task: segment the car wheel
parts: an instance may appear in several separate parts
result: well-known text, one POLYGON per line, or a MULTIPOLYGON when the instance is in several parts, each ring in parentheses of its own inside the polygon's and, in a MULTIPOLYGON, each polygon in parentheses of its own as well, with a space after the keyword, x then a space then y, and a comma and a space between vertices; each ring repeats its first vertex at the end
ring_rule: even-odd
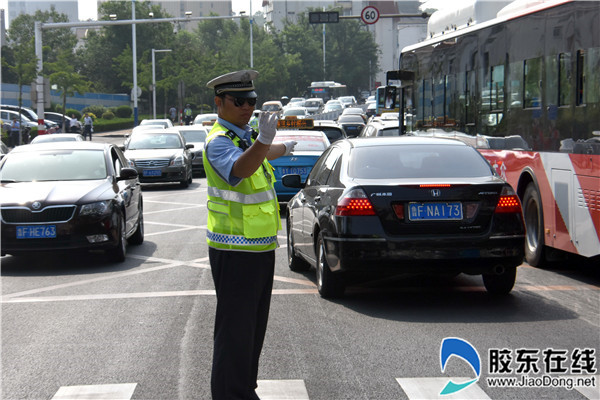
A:
POLYGON ((525 258, 529 265, 536 267, 544 265, 545 261, 544 252, 545 243, 544 238, 544 224, 542 204, 540 195, 535 184, 531 182, 526 188, 523 198, 523 208, 524 220, 526 228, 525 258))
POLYGON ((310 265, 296 255, 294 249, 294 245, 292 236, 291 231, 291 226, 290 217, 288 214, 287 219, 287 246, 288 264, 291 271, 297 272, 301 272, 310 270, 310 265))
POLYGON ((505 295, 511 292, 514 286, 516 279, 516 267, 505 267, 501 273, 491 273, 482 275, 484 285, 486 289, 490 294, 497 295, 505 295))
POLYGON ((182 188, 186 188, 190 186, 189 185, 190 183, 188 178, 185 179, 181 181, 180 180, 180 184, 182 188))
POLYGON ((113 248, 108 250, 108 255, 111 260, 117 262, 124 262, 126 255, 126 244, 127 242, 126 237, 126 233, 125 220, 123 214, 117 214, 118 222, 118 241, 117 245, 113 248))
POLYGON ((136 230, 133 234, 129 239, 128 242, 133 245, 140 245, 143 243, 144 239, 144 228, 143 207, 141 201, 140 202, 138 222, 138 225, 136 230))
POLYGON ((333 298, 340 297, 344 294, 345 286, 342 276, 333 273, 330 269, 328 265, 325 253, 324 244, 322 233, 319 233, 317 241, 317 263, 316 268, 317 288, 320 294, 324 298, 333 298))

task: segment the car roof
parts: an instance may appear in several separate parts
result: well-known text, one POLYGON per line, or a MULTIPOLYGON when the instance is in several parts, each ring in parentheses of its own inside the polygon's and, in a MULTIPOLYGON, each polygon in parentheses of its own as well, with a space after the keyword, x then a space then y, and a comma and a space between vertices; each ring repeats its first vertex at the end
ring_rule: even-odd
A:
POLYGON ((37 152, 43 150, 72 150, 76 149, 93 150, 105 150, 114 145, 106 143, 87 141, 59 141, 57 142, 45 142, 31 145, 31 144, 19 146, 15 147, 9 154, 18 153, 37 152))
MULTIPOLYGON (((393 136, 391 137, 356 138, 349 139, 345 139, 339 142, 346 142, 354 148, 376 146, 405 145, 425 145, 452 146, 450 145, 459 146, 468 146, 468 145, 458 140, 450 138, 423 137, 417 136, 393 136)), ((338 142, 335 143, 337 146, 338 142)))
POLYGON ((197 131, 201 130, 206 132, 208 133, 210 129, 206 126, 200 124, 197 124, 193 125, 180 125, 165 129, 167 131, 173 131, 177 132, 186 131, 197 131))

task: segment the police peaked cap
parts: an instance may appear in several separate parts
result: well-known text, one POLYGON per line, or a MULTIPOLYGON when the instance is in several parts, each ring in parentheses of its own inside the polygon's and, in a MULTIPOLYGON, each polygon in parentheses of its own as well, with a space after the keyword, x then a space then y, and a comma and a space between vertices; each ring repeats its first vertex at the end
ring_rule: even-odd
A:
POLYGON ((258 76, 258 72, 254 70, 243 70, 239 71, 228 73, 215 78, 208 82, 206 86, 211 89, 214 89, 216 95, 229 94, 235 97, 248 98, 256 98, 257 94, 254 90, 253 80, 258 76))

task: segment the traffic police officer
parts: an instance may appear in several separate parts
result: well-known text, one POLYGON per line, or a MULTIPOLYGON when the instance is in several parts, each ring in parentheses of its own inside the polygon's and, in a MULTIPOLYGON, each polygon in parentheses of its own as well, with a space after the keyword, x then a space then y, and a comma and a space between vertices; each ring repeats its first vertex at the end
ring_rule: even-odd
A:
POLYGON ((207 83, 207 87, 214 90, 218 117, 206 140, 203 161, 207 179, 208 201, 207 239, 211 269, 217 295, 211 387, 213 400, 258 399, 256 392, 259 360, 267 325, 274 271, 277 232, 281 227, 278 203, 275 191, 273 170, 268 161, 291 152, 297 142, 273 143, 276 132, 277 116, 266 113, 259 115, 259 134, 247 124, 253 113, 257 97, 253 83, 259 72, 252 70, 242 70, 220 76, 207 83))

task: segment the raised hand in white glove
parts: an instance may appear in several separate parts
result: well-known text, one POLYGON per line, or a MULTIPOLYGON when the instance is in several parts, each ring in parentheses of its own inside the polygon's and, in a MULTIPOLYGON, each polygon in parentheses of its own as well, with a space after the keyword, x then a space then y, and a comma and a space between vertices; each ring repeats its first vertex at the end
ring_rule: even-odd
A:
POLYGON ((266 145, 270 145, 273 141, 276 134, 276 130, 278 118, 277 114, 274 113, 272 114, 268 112, 261 112, 259 118, 259 134, 257 138, 258 141, 266 145))
POLYGON ((285 153, 282 155, 285 156, 290 155, 294 149, 294 148, 297 143, 296 141, 292 140, 288 141, 283 142, 284 146, 285 144, 285 153))

